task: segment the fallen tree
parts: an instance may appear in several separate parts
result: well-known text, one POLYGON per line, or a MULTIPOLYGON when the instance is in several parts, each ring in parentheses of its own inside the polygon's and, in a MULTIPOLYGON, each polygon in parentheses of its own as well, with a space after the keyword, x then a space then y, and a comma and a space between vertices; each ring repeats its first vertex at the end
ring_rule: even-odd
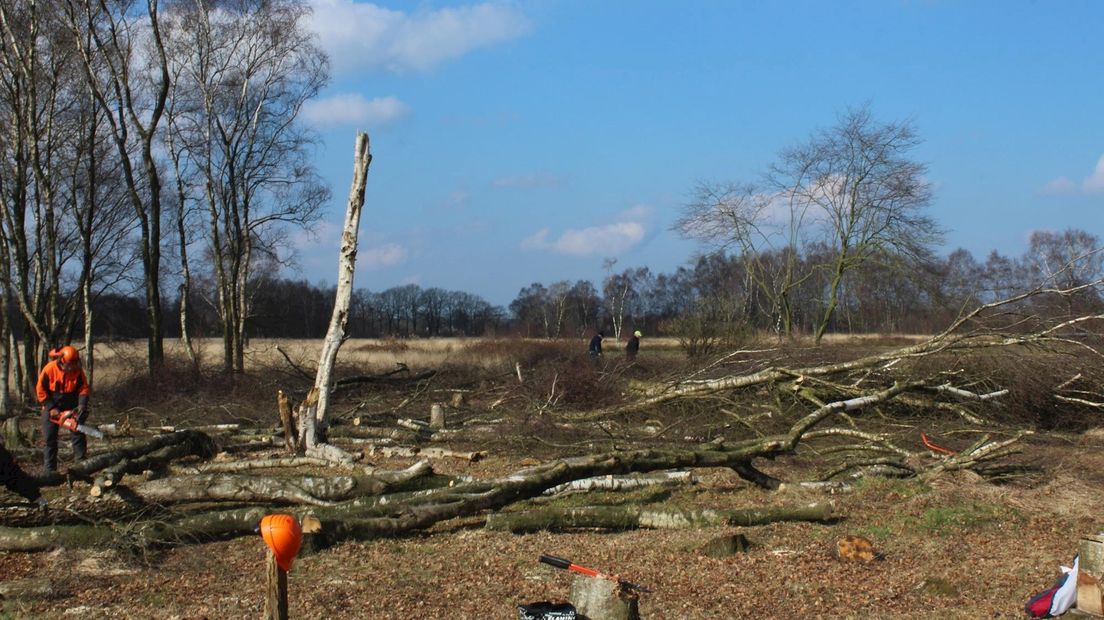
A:
POLYGON ((541 510, 507 513, 496 513, 488 516, 485 528, 496 531, 508 531, 515 534, 580 529, 628 530, 641 528, 650 529, 682 529, 720 525, 737 526, 754 526, 783 521, 829 521, 835 517, 832 505, 826 502, 799 506, 752 508, 737 510, 679 510, 634 506, 588 506, 569 508, 546 508, 541 510))
MULTIPOLYGON (((488 480, 452 481, 448 486, 380 495, 363 494, 344 501, 356 483, 339 478, 329 483, 311 481, 312 489, 291 485, 274 489, 269 480, 246 484, 243 477, 208 474, 186 476, 174 484, 191 484, 187 492, 160 480, 136 485, 136 495, 144 486, 151 499, 181 498, 201 504, 203 510, 192 513, 177 508, 175 519, 164 515, 154 521, 133 521, 122 533, 109 526, 78 525, 19 528, 0 528, 0 550, 39 550, 59 546, 99 545, 117 535, 133 546, 190 542, 252 534, 261 517, 276 510, 289 512, 301 519, 314 516, 322 526, 314 536, 317 546, 345 540, 392 536, 426 528, 445 520, 497 510, 573 481, 602 476, 702 467, 728 467, 746 479, 763 486, 777 487, 779 481, 759 471, 752 462, 794 453, 802 441, 852 433, 853 429, 812 429, 837 414, 889 401, 904 393, 923 390, 923 384, 905 382, 863 397, 827 403, 795 422, 786 433, 732 443, 716 442, 689 449, 647 449, 611 452, 558 459, 488 480), (209 502, 218 500, 260 502, 249 507, 211 511, 209 502), (309 507, 287 507, 288 500, 315 504, 309 507), (325 496, 316 488, 326 488, 331 495, 325 496)), ((918 476, 958 468, 972 468, 1005 454, 1015 439, 996 442, 982 441, 974 448, 955 457, 931 458, 926 466, 917 465, 925 456, 897 448, 898 457, 918 476)))

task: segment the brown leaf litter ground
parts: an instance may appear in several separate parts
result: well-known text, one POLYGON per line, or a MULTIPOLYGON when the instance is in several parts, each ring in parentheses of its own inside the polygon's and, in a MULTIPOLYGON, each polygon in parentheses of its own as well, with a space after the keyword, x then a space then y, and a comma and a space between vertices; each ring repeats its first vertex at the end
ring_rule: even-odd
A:
MULTIPOLYGON (((650 586, 655 592, 641 596, 640 609, 644 618, 1022 618, 1026 598, 1054 582, 1059 564, 1071 562, 1080 536, 1104 530, 1104 442, 1084 436, 1035 435, 1025 445, 1020 460, 1042 467, 1040 475, 998 486, 967 473, 949 474, 928 482, 871 480, 831 496, 841 517, 836 523, 782 523, 750 528, 718 527, 694 530, 547 533, 519 535, 485 531, 479 517, 446 522, 427 532, 394 539, 346 543, 299 558, 289 576, 291 618, 516 618, 518 603, 567 599, 572 576, 537 562, 542 553, 554 554, 650 586), (831 554, 837 539, 849 533, 869 537, 885 558, 867 564, 839 562, 831 554), (742 532, 753 544, 749 551, 719 560, 704 556, 695 550, 713 537, 742 532)), ((0 618, 259 618, 264 588, 264 547, 260 536, 149 552, 139 556, 121 549, 0 554, 0 580, 48 579, 50 594, 2 602, 0 618)), ((768 492, 753 488, 726 470, 699 470, 699 483, 676 492, 667 501, 686 507, 738 508, 825 500, 824 493, 805 490, 768 492)), ((492 456, 480 463, 436 462, 438 470, 486 478, 519 468, 520 457, 492 456)), ((608 501, 648 502, 647 491, 608 501)), ((401 468, 412 461, 395 459, 377 465, 401 468)))

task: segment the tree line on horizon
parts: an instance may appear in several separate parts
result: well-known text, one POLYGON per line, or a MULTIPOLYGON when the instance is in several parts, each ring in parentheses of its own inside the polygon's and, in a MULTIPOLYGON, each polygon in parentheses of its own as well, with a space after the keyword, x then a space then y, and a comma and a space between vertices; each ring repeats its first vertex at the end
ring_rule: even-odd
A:
MULTIPOLYGON (((778 333, 778 319, 770 314, 770 301, 749 284, 747 258, 715 251, 669 273, 654 273, 645 266, 608 274, 600 289, 587 280, 534 283, 523 287, 507 307, 493 305, 474 293, 408 284, 376 292, 361 288, 353 292, 347 334, 354 338, 513 337, 546 338, 587 338, 600 330, 615 338, 639 329, 652 336, 701 337, 736 340, 749 334, 778 333)), ((1104 253, 1092 251, 1101 246, 1098 238, 1083 230, 1071 229, 1060 232, 1036 231, 1023 255, 1010 257, 993 250, 981 261, 963 248, 902 275, 876 261, 848 275, 842 289, 839 312, 829 332, 852 334, 928 334, 942 329, 964 310, 1043 287, 1072 288, 1104 278, 1104 253)), ((326 333, 336 289, 300 280, 267 276, 255 282, 247 331, 249 338, 321 338, 326 333)), ((99 297, 94 310, 93 337, 97 339, 135 339, 144 337, 141 298, 110 293, 99 297)), ((795 293, 794 332, 810 335, 823 310, 820 294, 828 282, 811 278, 795 293)), ((1064 307, 1034 308, 1037 312, 1074 314, 1104 309, 1104 290, 1097 286, 1069 299, 1064 307)), ((193 310, 193 337, 219 337, 221 327, 214 307, 208 303, 193 310)), ((826 256, 812 253, 797 262, 810 266, 822 263, 826 256)), ((178 310, 179 299, 168 302, 162 312, 169 317, 178 310)), ((168 337, 180 337, 179 326, 170 322, 164 331, 168 337)), ((785 257, 755 257, 761 263, 785 261, 785 257)))

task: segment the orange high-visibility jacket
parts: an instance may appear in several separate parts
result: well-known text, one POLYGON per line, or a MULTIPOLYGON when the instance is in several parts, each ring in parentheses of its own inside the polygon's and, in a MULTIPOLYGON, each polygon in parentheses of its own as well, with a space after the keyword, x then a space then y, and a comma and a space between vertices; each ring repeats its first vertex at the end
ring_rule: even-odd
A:
POLYGON ((71 401, 68 406, 76 406, 75 397, 82 397, 86 400, 90 392, 90 386, 82 367, 63 372, 58 366, 56 361, 50 361, 44 367, 41 372, 36 385, 36 389, 38 400, 47 410, 59 407, 61 400, 71 401))

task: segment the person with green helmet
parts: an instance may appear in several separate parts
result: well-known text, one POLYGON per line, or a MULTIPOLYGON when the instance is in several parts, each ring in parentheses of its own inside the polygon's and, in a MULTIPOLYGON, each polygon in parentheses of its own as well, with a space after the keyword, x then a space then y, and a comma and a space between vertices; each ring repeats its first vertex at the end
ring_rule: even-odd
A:
POLYGON ((635 359, 638 353, 640 345, 640 338, 642 335, 641 331, 636 330, 629 339, 626 348, 626 358, 631 361, 635 359))

